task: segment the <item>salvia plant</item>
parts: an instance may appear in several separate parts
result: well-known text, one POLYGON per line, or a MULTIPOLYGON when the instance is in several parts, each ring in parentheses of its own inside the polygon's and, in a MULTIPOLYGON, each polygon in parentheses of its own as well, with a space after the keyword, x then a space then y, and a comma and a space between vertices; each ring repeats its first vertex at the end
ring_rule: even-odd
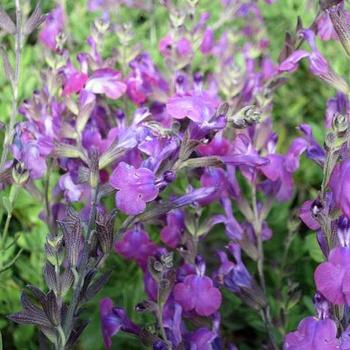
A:
MULTIPOLYGON (((337 55, 350 56, 350 13, 344 0, 322 0, 305 4, 318 10, 306 26, 297 16, 291 20, 296 26, 286 34, 278 56, 271 55, 269 29, 262 10, 271 11, 278 4, 271 0, 215 0, 210 5, 220 13, 216 17, 196 0, 129 1, 91 0, 83 2, 91 25, 81 43, 70 32, 70 1, 52 2, 46 14, 45 3, 37 4, 16 0, 7 11, 0 7, 1 55, 4 76, 11 93, 1 127, 3 137, 0 170, 1 197, 0 280, 7 281, 8 273, 28 257, 22 242, 22 233, 13 234, 22 217, 16 214, 16 206, 25 194, 40 206, 39 219, 45 224, 46 238, 37 248, 42 258, 35 262, 42 274, 37 283, 25 278, 19 306, 6 313, 8 327, 17 328, 14 324, 35 326, 38 335, 37 348, 62 350, 80 348, 93 310, 99 309, 102 345, 108 350, 124 333, 136 349, 173 350, 248 349, 323 350, 350 350, 350 186, 349 81, 322 51, 335 41, 337 55), (317 120, 319 130, 323 128, 324 140, 316 136, 312 126, 303 121, 289 138, 284 137, 274 118, 274 100, 303 69, 311 73, 304 86, 314 80, 334 93, 327 103, 324 123, 317 120), (310 284, 303 299, 297 275, 291 276, 291 250, 304 250, 296 236, 307 228, 313 232, 313 254, 320 256, 314 274, 314 285, 310 284), (42 64, 30 63, 40 78, 36 89, 29 96, 22 96, 26 83, 23 59, 32 44, 40 46, 42 64), (316 189, 302 193, 305 188, 294 179, 302 162, 319 169, 322 179, 316 189), (270 217, 283 208, 289 209, 283 227, 281 244, 273 250, 275 257, 269 257, 274 224, 270 217), (135 302, 129 287, 133 310, 112 293, 133 283, 140 277, 143 284, 143 297, 135 302), (127 15, 138 10, 146 24, 144 40, 138 40, 136 24, 121 15, 125 6, 127 15), (233 317, 250 324, 248 336, 229 326, 228 313, 231 307, 242 312, 233 317), (114 281, 114 271, 129 265, 137 266, 134 278, 114 281), (158 31, 151 14, 160 11, 162 28, 158 31), (289 321, 292 308, 298 308, 297 324, 289 321), (114 254, 120 258, 109 263, 114 254)), ((3 349, 13 349, 11 337, 6 331, 1 342, 3 349)), ((304 265, 308 274, 315 266, 311 262, 295 260, 293 265, 304 265)), ((282 43, 284 32, 275 31, 282 43)))

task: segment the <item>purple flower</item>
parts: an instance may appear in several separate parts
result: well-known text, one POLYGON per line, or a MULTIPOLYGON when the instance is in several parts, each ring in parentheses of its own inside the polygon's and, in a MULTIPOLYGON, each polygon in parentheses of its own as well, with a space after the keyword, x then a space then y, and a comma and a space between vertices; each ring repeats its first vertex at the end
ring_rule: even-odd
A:
POLYGON ((241 258, 241 249, 239 245, 232 242, 229 246, 230 251, 236 262, 231 262, 228 258, 225 252, 219 252, 219 256, 221 261, 221 265, 218 272, 218 276, 221 281, 225 286, 229 290, 234 293, 239 293, 242 288, 247 289, 251 289, 252 287, 253 279, 244 264, 241 258))
POLYGON ((320 225, 317 220, 313 217, 312 212, 312 206, 314 202, 313 200, 309 200, 305 202, 304 202, 300 210, 299 216, 304 223, 312 230, 318 230, 320 227, 320 225))
POLYGON ((201 41, 200 49, 203 54, 209 54, 212 50, 214 46, 215 42, 215 38, 213 29, 209 28, 207 28, 204 33, 203 36, 202 43, 201 41))
POLYGON ((112 342, 111 337, 115 335, 120 331, 122 331, 133 334, 138 335, 140 331, 139 327, 130 321, 126 314, 125 310, 121 308, 117 308, 113 306, 113 301, 109 298, 105 298, 100 301, 100 313, 102 332, 104 341, 104 345, 106 349, 110 349, 112 346, 112 342))
POLYGON ((300 156, 307 148, 307 142, 301 138, 297 138, 291 145, 286 155, 271 154, 266 157, 270 161, 268 164, 264 165, 259 168, 271 183, 267 183, 263 184, 263 188, 267 194, 268 193, 275 195, 278 200, 283 201, 289 200, 293 192, 293 173, 298 169, 300 156))
POLYGON ((64 75, 63 86, 63 95, 71 95, 72 93, 76 93, 81 91, 84 87, 84 86, 88 79, 88 75, 75 69, 71 63, 69 62, 63 71, 64 75))
POLYGON ((294 52, 290 55, 290 56, 280 63, 279 67, 278 68, 280 72, 293 72, 298 68, 298 64, 300 60, 304 58, 309 56, 309 53, 303 50, 298 50, 294 52))
POLYGON ((303 138, 307 141, 307 147, 306 154, 308 158, 309 158, 319 165, 323 166, 325 158, 325 152, 323 148, 318 144, 313 135, 312 128, 307 124, 301 124, 298 128, 301 133, 303 134, 303 138))
POLYGON ((142 53, 133 60, 129 64, 132 70, 131 74, 127 80, 127 93, 129 97, 135 104, 140 105, 146 102, 149 97, 153 97, 154 99, 165 100, 166 98, 166 92, 168 91, 168 87, 167 83, 158 71, 152 61, 150 56, 146 53, 142 53))
POLYGON ((168 101, 166 105, 167 111, 170 116, 176 119, 181 119, 188 118, 195 122, 200 123, 210 120, 215 113, 217 106, 217 101, 206 94, 201 93, 199 94, 188 95, 182 96, 177 96, 171 97, 168 101))
POLYGON ((335 202, 338 207, 342 210, 344 215, 350 218, 350 159, 349 159, 337 164, 333 171, 329 186, 332 190, 335 202))
POLYGON ((317 21, 316 26, 317 26, 317 30, 316 32, 317 34, 321 39, 322 40, 326 41, 331 40, 337 40, 338 36, 334 29, 333 25, 328 12, 323 12, 317 21))
POLYGON ((210 350, 214 349, 213 347, 213 343, 217 337, 217 335, 215 332, 211 331, 206 328, 200 328, 188 335, 186 340, 187 340, 189 347, 192 350, 210 350))
POLYGON ((120 162, 111 174, 110 182, 113 187, 119 190, 116 195, 116 203, 118 208, 125 213, 131 215, 136 215, 142 213, 146 207, 146 203, 155 199, 158 195, 159 191, 155 183, 156 178, 153 172, 146 168, 141 168, 135 169, 135 167, 124 162, 120 162))
POLYGON ((348 326, 342 334, 340 338, 340 350, 350 350, 350 326, 348 326))
POLYGON ((174 209, 167 214, 167 226, 163 227, 160 233, 160 237, 162 241, 170 247, 175 249, 180 242, 183 233, 185 228, 185 224, 184 222, 185 216, 183 211, 179 209, 174 209))
POLYGON ((53 51, 56 51, 57 47, 56 39, 59 34, 63 31, 64 27, 64 15, 62 6, 58 6, 48 14, 42 29, 39 34, 40 41, 47 47, 53 51))
POLYGON ((328 261, 319 265, 316 270, 314 276, 317 289, 324 297, 332 303, 337 305, 350 304, 350 248, 346 247, 338 247, 331 250, 328 257, 328 261))
POLYGON ((341 92, 345 94, 349 94, 349 87, 345 80, 339 76, 334 72, 330 66, 327 61, 317 49, 315 39, 315 35, 313 31, 308 29, 303 31, 302 30, 302 35, 308 43, 312 51, 308 56, 309 66, 311 73, 323 80, 336 89, 341 92))
POLYGON ((71 174, 67 173, 61 177, 59 181, 59 186, 60 188, 64 193, 65 198, 70 202, 76 202, 80 200, 82 196, 84 191, 84 187, 83 185, 75 184, 72 179, 71 174))
POLYGON ((320 320, 316 318, 312 317, 307 317, 299 323, 298 328, 295 332, 288 333, 285 338, 283 350, 335 350, 339 349, 338 346, 339 343, 337 337, 337 327, 334 321, 330 319, 320 320))
POLYGON ((121 73, 115 70, 108 68, 102 68, 104 69, 99 69, 94 72, 89 78, 86 84, 85 89, 92 92, 96 94, 104 94, 108 97, 112 99, 117 99, 121 97, 126 91, 127 87, 125 83, 121 79, 121 73))
POLYGON ((135 227, 134 229, 128 231, 123 235, 122 239, 116 242, 115 247, 115 251, 126 259, 135 261, 140 267, 144 269, 147 265, 148 257, 154 255, 157 249, 157 245, 149 239, 149 237, 147 233, 139 228, 135 227))
POLYGON ((183 37, 182 37, 175 42, 172 36, 168 34, 159 41, 159 50, 161 54, 165 57, 170 57, 174 51, 179 57, 179 58, 186 57, 190 56, 193 52, 191 43, 187 38, 183 37))
POLYGON ((191 273, 190 275, 186 276, 183 282, 175 284, 174 291, 173 289, 175 301, 179 303, 185 311, 194 311, 201 316, 209 316, 216 312, 220 307, 222 299, 220 291, 213 286, 213 282, 208 276, 199 276, 191 273))

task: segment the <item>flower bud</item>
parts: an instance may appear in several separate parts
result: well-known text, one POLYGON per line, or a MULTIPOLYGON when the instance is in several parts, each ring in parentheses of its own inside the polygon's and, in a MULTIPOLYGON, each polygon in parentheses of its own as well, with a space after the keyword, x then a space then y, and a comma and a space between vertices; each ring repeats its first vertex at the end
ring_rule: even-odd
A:
POLYGON ((332 121, 332 128, 338 135, 342 135, 347 131, 349 123, 347 117, 341 114, 337 113, 336 113, 333 118, 332 121))
POLYGON ((95 20, 94 25, 97 31, 101 34, 105 34, 108 29, 109 29, 110 25, 109 21, 102 18, 99 18, 95 20))
POLYGON ((12 177, 15 183, 19 185, 21 185, 25 183, 27 181, 29 177, 29 173, 27 169, 25 168, 23 163, 21 162, 15 161, 15 163, 12 169, 12 177))

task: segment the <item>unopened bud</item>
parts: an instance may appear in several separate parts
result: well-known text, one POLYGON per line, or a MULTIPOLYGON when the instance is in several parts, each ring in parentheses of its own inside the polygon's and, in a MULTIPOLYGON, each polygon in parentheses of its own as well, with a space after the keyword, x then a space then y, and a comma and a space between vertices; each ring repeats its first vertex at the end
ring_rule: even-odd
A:
POLYGON ((29 177, 29 173, 22 162, 16 161, 12 169, 12 177, 15 183, 19 185, 21 185, 25 183, 28 179, 29 177))
POLYGON ((94 25, 97 31, 101 34, 105 34, 107 30, 108 30, 110 25, 109 21, 102 18, 98 18, 94 23, 94 25))
POLYGON ((349 123, 348 122, 348 118, 342 114, 336 113, 333 118, 332 121, 332 128, 338 135, 342 135, 343 134, 347 131, 349 123))

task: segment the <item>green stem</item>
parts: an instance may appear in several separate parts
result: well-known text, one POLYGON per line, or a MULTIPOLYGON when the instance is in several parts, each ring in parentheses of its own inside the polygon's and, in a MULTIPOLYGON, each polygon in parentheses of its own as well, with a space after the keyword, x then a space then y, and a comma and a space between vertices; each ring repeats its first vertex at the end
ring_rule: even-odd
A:
MULTIPOLYGON (((257 241, 258 254, 257 267, 260 285, 265 295, 267 295, 266 290, 266 285, 264 273, 264 255, 262 233, 262 219, 259 213, 257 203, 256 189, 255 185, 252 185, 252 205, 254 217, 253 226, 256 235, 257 241)), ((271 318, 269 304, 262 309, 261 315, 264 323, 272 346, 274 350, 278 350, 278 349, 273 331, 273 326, 271 318)))

